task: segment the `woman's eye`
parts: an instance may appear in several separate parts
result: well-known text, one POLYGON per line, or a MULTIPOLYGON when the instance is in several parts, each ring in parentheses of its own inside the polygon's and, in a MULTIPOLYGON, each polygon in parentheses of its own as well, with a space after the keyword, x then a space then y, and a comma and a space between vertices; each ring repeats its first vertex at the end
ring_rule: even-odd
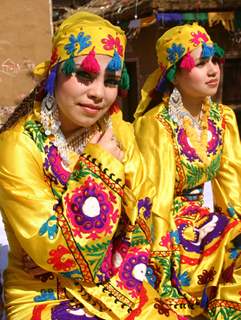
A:
POLYGON ((201 60, 200 62, 195 65, 197 66, 201 66, 205 65, 207 61, 205 60, 201 60))
POLYGON ((85 71, 81 70, 77 70, 75 73, 76 78, 80 81, 88 82, 93 81, 93 76, 89 73, 85 71))
POLYGON ((117 86, 120 84, 120 80, 115 78, 110 78, 105 80, 105 85, 108 86, 116 87, 117 86))

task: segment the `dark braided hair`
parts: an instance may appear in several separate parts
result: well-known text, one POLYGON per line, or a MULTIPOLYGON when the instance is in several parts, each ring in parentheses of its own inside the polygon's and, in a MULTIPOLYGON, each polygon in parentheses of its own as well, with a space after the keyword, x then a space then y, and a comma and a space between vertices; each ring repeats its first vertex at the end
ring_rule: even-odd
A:
POLYGON ((31 112, 33 109, 35 99, 36 100, 40 101, 43 96, 43 90, 40 90, 42 86, 38 86, 33 89, 29 95, 25 97, 21 103, 16 107, 14 111, 0 129, 0 133, 1 133, 9 129, 15 125, 18 121, 20 119, 31 112))

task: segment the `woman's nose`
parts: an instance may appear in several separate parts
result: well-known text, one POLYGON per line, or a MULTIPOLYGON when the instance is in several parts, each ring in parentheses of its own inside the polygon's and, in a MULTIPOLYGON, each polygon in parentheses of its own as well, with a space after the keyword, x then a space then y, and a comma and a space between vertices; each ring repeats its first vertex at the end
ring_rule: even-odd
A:
POLYGON ((96 101, 101 101, 104 97, 104 83, 102 79, 94 79, 96 80, 92 82, 88 89, 88 96, 96 101))
POLYGON ((208 74, 211 75, 215 75, 217 74, 219 70, 219 66, 218 63, 214 63, 211 59, 208 63, 208 74))

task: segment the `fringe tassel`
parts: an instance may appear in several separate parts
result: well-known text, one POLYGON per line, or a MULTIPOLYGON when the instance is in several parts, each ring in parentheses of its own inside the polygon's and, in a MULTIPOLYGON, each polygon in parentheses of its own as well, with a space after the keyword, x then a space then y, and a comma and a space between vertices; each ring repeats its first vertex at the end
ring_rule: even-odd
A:
POLYGON ((166 75, 162 76, 160 77, 162 78, 160 78, 156 87, 155 90, 159 92, 163 92, 165 90, 166 84, 166 75))
POLYGON ((80 66, 84 71, 92 73, 99 73, 100 69, 100 66, 96 58, 95 59, 95 54, 94 47, 83 60, 80 66))
POLYGON ((176 70, 177 68, 175 63, 167 72, 166 77, 169 82, 172 82, 175 77, 176 73, 176 70))
POLYGON ((55 83, 58 67, 58 65, 55 65, 51 71, 47 79, 44 88, 45 86, 45 90, 48 94, 49 92, 49 95, 54 96, 55 83))
POLYGON ((214 51, 214 55, 218 57, 223 58, 224 56, 224 49, 223 49, 220 47, 219 47, 217 43, 214 43, 214 47, 213 45, 214 51))
POLYGON ((76 71, 76 66, 72 55, 70 58, 65 61, 63 65, 62 72, 66 75, 70 75, 76 71))
POLYGON ((202 52, 201 57, 205 59, 205 58, 209 58, 213 56, 214 54, 214 48, 213 46, 209 46, 204 42, 202 45, 202 52))
POLYGON ((200 304, 201 307, 205 310, 207 308, 208 302, 208 297, 206 291, 207 288, 205 287, 203 291, 202 298, 200 304))
POLYGON ((182 58, 181 62, 180 67, 189 71, 191 71, 194 66, 195 66, 195 62, 189 51, 188 51, 186 55, 182 58))
POLYGON ((128 90, 130 87, 130 78, 126 67, 125 64, 124 64, 121 77, 120 84, 121 85, 119 85, 121 89, 126 90, 128 90))
POLYGON ((112 60, 110 61, 107 67, 107 70, 112 71, 110 72, 121 70, 122 66, 121 58, 120 57, 117 51, 115 49, 114 54, 112 60))

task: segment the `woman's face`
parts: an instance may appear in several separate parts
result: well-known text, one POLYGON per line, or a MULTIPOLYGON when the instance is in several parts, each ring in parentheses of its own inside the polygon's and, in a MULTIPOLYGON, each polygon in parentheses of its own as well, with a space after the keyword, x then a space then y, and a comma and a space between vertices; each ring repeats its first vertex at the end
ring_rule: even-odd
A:
POLYGON ((59 116, 61 123, 61 128, 64 134, 70 134, 77 129, 81 127, 89 127, 96 123, 108 110, 115 100, 118 92, 118 85, 122 71, 111 72, 106 69, 111 57, 104 55, 96 55, 100 68, 99 73, 92 73, 84 71, 80 66, 80 65, 85 56, 75 58, 75 62, 77 70, 75 74, 67 76, 60 71, 58 75, 56 83, 55 96, 57 104, 59 108, 59 116))
POLYGON ((188 98, 192 100, 194 99, 201 100, 208 96, 212 96, 216 94, 220 80, 220 68, 218 63, 215 59, 215 57, 213 57, 206 59, 201 58, 202 49, 203 48, 199 47, 191 52, 191 56, 192 56, 195 62, 195 66, 189 71, 185 69, 179 68, 175 77, 174 84, 179 90, 184 98, 188 101, 188 98))

